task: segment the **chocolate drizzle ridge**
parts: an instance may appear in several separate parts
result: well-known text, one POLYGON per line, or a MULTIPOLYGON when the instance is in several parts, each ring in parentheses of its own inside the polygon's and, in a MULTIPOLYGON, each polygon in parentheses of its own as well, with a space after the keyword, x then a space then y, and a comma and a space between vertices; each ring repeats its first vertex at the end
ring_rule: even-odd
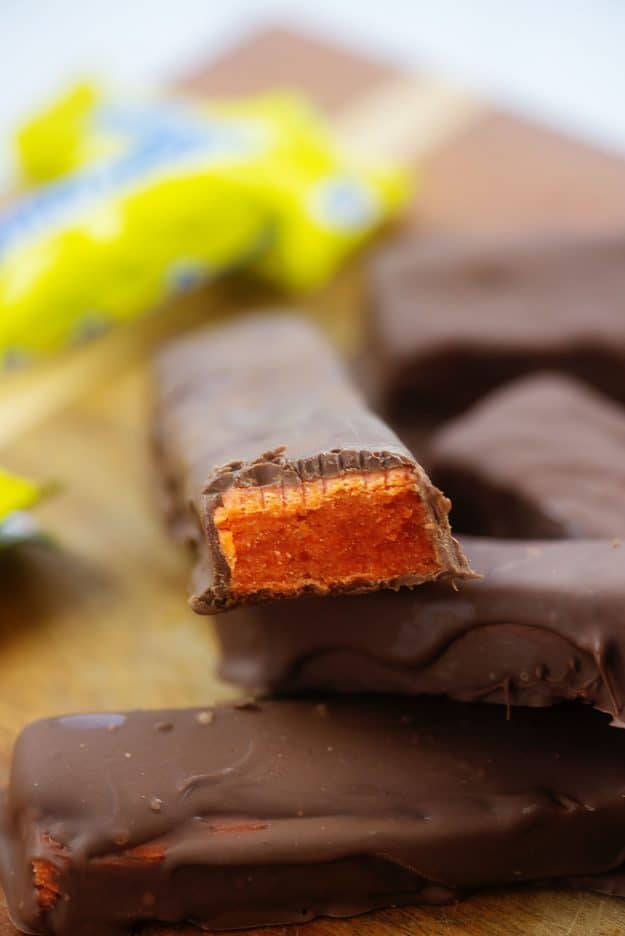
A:
POLYGON ((310 481, 334 478, 353 472, 387 471, 393 467, 414 466, 414 458, 398 452, 386 451, 373 452, 360 450, 335 449, 302 459, 290 460, 284 456, 286 445, 272 451, 266 452, 248 464, 240 461, 235 461, 214 470, 211 479, 202 491, 205 495, 225 492, 232 487, 261 487, 278 483, 284 486, 297 485, 310 481))

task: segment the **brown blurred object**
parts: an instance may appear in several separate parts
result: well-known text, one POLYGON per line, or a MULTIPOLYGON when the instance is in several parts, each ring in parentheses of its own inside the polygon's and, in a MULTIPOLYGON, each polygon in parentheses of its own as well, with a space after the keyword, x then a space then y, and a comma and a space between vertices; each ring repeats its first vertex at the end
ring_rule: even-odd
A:
POLYGON ((203 96, 244 96, 284 88, 296 90, 308 96, 328 113, 338 113, 352 102, 397 73, 394 69, 365 59, 344 49, 338 49, 312 38, 277 28, 261 33, 207 67, 205 63, 183 75, 175 84, 176 89, 203 96))
MULTIPOLYGON (((189 562, 161 531, 154 492, 146 429, 148 412, 146 360, 155 344, 166 334, 259 301, 258 291, 225 285, 211 288, 123 332, 116 332, 76 354, 0 384, 0 463, 35 477, 59 478, 65 490, 38 510, 42 523, 57 537, 64 552, 32 550, 0 571, 0 755, 5 766, 15 733, 30 719, 65 711, 204 704, 234 695, 214 674, 215 648, 206 620, 193 615, 184 602, 189 562)), ((195 69, 178 87, 205 94, 248 92, 291 85, 305 91, 332 114, 348 138, 370 141, 424 165, 425 187, 410 213, 409 225, 420 232, 482 230, 486 227, 592 229, 625 223, 625 162, 488 108, 458 90, 423 76, 406 76, 328 44, 274 29, 243 44, 212 65, 195 69)), ((400 933, 465 936, 610 936, 625 929, 625 901, 584 895, 518 891, 477 897, 457 907, 403 909, 345 921, 320 920, 300 928, 274 928, 266 936, 383 936, 400 933)), ((356 261, 330 287, 304 303, 344 348, 353 347, 364 297, 362 262, 356 261)), ((195 929, 148 928, 145 933, 191 934, 195 929)), ((0 936, 15 934, 1 907, 0 936)))

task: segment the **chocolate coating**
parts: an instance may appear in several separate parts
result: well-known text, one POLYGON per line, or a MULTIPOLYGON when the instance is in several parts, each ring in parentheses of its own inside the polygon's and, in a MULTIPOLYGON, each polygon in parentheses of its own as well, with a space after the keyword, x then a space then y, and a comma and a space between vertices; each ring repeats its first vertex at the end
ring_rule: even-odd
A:
POLYGON ((453 518, 457 529, 466 533, 524 538, 609 538, 625 535, 625 412, 623 408, 569 377, 542 374, 518 380, 488 396, 455 420, 443 426, 429 441, 428 467, 437 484, 444 485, 454 504, 453 518))
POLYGON ((295 606, 277 603, 253 609, 242 609, 215 623, 222 650, 221 676, 254 691, 293 693, 305 691, 372 692, 444 695, 467 701, 480 700, 508 705, 547 706, 562 700, 580 699, 611 715, 616 725, 625 722, 625 543, 621 549, 608 541, 521 542, 461 537, 461 542, 473 566, 485 577, 481 580, 461 583, 457 592, 432 584, 411 592, 301 601, 295 606))
POLYGON ((415 418, 458 411, 501 383, 535 370, 554 369, 574 374, 621 401, 625 398, 625 237, 611 234, 591 237, 570 236, 524 239, 507 237, 399 243, 381 255, 373 273, 370 331, 370 366, 377 368, 376 395, 385 413, 409 425, 415 418))
POLYGON ((265 702, 251 708, 221 707, 208 714, 192 710, 73 716, 37 722, 26 729, 17 742, 3 819, 2 877, 13 919, 25 931, 63 936, 125 934, 143 920, 194 921, 212 929, 306 920, 321 914, 344 916, 382 905, 452 899, 479 887, 580 876, 592 888, 595 875, 611 875, 596 884, 617 888, 625 835, 625 734, 613 732, 598 713, 562 706, 545 713, 519 709, 508 723, 498 708, 431 701, 363 698, 347 700, 265 702), (34 869, 53 868, 52 890, 34 886, 34 869))
MULTIPOLYGON (((234 487, 297 486, 306 481, 335 478, 357 472, 383 472, 406 464, 413 472, 435 532, 436 546, 442 573, 452 577, 469 574, 470 569, 451 535, 447 521, 448 501, 434 488, 420 466, 388 426, 368 410, 347 379, 337 357, 318 331, 301 316, 272 314, 251 316, 220 329, 212 328, 173 342, 155 361, 155 432, 157 457, 165 481, 168 519, 175 534, 193 544, 198 557, 192 588, 191 605, 198 613, 214 613, 239 602, 229 589, 229 568, 221 551, 213 519, 225 492, 234 487)), ((347 587, 349 591, 419 584, 424 578, 415 575, 388 582, 371 581, 347 587)), ((267 600, 275 596, 269 591, 251 600, 267 600)))

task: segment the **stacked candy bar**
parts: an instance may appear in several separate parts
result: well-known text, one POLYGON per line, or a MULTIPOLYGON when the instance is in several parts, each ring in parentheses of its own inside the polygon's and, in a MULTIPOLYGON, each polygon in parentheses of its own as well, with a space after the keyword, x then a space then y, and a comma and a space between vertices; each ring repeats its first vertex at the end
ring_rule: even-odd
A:
POLYGON ((26 729, 17 744, 5 807, 0 862, 12 916, 23 931, 74 936, 126 934, 145 921, 188 922, 210 930, 304 921, 323 914, 343 917, 381 906, 455 900, 483 887, 538 881, 625 895, 625 689, 625 496, 621 468, 625 447, 625 418, 616 400, 625 400, 625 297, 621 242, 605 238, 591 243, 405 245, 382 260, 375 276, 368 373, 375 376, 378 407, 407 436, 438 420, 423 452, 434 482, 390 427, 366 407, 323 337, 297 314, 259 315, 176 342, 156 361, 156 451, 172 533, 192 546, 195 562, 190 601, 197 612, 216 615, 223 675, 253 694, 252 700, 212 709, 74 716, 40 722, 26 729), (452 494, 461 537, 454 541, 448 522, 449 502, 435 483, 452 494), (545 368, 567 373, 526 376, 545 368))

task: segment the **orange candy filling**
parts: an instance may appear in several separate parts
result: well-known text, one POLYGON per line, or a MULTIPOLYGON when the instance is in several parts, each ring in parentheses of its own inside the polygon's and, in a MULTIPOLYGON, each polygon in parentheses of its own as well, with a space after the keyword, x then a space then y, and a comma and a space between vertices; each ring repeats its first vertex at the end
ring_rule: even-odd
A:
POLYGON ((385 581, 408 575, 432 577, 440 571, 435 541, 436 528, 421 498, 415 474, 408 466, 372 473, 359 472, 332 479, 320 479, 290 487, 264 487, 234 488, 224 494, 223 503, 213 514, 221 549, 230 569, 230 587, 237 596, 248 596, 266 589, 286 595, 297 593, 306 586, 322 593, 334 586, 347 586, 369 581, 385 581))

